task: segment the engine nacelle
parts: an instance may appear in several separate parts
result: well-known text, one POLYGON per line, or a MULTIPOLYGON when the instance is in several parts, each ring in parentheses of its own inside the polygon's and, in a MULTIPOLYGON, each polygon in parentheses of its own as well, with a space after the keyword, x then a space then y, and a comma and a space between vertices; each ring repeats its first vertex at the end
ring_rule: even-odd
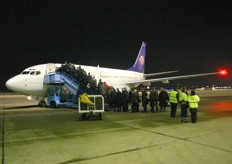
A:
POLYGON ((168 84, 169 82, 169 80, 163 80, 162 83, 164 84, 168 84))

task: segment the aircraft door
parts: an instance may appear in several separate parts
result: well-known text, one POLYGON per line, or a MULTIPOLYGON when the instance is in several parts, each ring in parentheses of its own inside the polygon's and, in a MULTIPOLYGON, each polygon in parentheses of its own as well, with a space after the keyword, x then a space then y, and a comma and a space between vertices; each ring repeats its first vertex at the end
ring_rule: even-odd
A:
POLYGON ((54 63, 48 63, 46 66, 46 74, 53 73, 56 71, 56 68, 54 63))

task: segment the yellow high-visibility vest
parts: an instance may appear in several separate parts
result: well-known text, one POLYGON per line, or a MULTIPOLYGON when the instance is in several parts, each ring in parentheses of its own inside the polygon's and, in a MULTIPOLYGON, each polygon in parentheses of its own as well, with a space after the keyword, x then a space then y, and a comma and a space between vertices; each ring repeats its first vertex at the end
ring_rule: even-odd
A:
POLYGON ((196 95, 192 95, 194 96, 189 96, 188 99, 190 109, 191 108, 198 108, 198 103, 200 100, 200 98, 196 95))
POLYGON ((188 99, 188 97, 186 93, 182 92, 179 94, 179 99, 180 103, 182 101, 187 101, 188 99))
POLYGON ((176 96, 178 92, 174 90, 172 91, 171 91, 169 95, 169 99, 171 103, 178 103, 177 97, 176 96))

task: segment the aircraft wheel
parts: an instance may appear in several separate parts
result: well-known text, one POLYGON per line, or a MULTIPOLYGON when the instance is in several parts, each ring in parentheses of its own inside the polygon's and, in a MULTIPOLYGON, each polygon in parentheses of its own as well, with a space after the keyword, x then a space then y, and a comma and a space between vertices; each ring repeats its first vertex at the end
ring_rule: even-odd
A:
POLYGON ((87 117, 85 113, 84 112, 81 116, 81 120, 83 121, 86 120, 87 117))
POLYGON ((56 102, 55 101, 51 101, 50 104, 51 109, 52 108, 56 108, 56 102))
POLYGON ((102 116, 100 112, 99 115, 99 120, 102 120, 102 116))
POLYGON ((43 100, 41 100, 38 105, 40 106, 38 107, 46 107, 46 102, 43 100))

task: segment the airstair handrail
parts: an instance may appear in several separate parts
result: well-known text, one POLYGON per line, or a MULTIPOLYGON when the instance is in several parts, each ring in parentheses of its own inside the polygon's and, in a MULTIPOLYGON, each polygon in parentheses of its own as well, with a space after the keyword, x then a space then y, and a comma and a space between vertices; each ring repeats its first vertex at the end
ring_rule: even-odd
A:
POLYGON ((57 73, 52 73, 45 76, 44 80, 44 84, 48 85, 53 84, 63 84, 75 95, 79 95, 85 93, 89 94, 93 94, 93 91, 89 90, 91 89, 89 88, 83 84, 75 78, 73 77, 69 74, 65 72, 55 72, 57 73))
POLYGON ((84 85, 69 74, 64 72, 60 72, 60 73, 63 77, 61 78, 67 82, 67 77, 69 81, 68 83, 70 84, 68 85, 72 85, 76 90, 77 88, 77 92, 79 89, 79 93, 86 93, 91 94, 92 92, 91 90, 84 85), (72 81, 73 83, 74 81, 74 84, 74 85, 73 85, 72 81), (73 86, 75 85, 76 85, 77 86, 73 86))

